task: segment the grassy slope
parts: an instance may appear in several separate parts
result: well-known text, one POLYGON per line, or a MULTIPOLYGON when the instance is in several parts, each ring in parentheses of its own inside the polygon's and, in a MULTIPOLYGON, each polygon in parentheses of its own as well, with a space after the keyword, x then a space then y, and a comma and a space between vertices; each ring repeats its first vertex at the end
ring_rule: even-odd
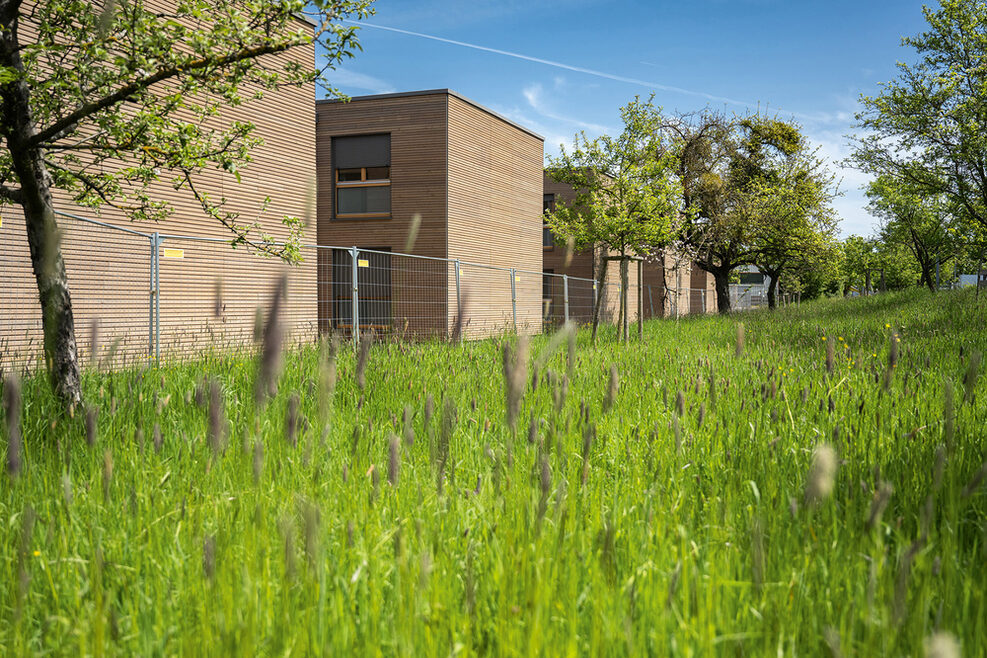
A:
MULTIPOLYGON (((505 386, 498 344, 376 346, 371 353, 363 404, 354 381, 355 358, 342 349, 328 434, 321 433, 318 356, 314 349, 287 357, 278 397, 254 420, 253 360, 213 357, 152 371, 86 376, 86 395, 99 407, 95 445, 87 446, 84 413, 62 418, 36 381, 24 382, 25 468, 17 479, 0 474, 0 653, 288 654, 606 653, 818 653, 837 641, 845 654, 915 654, 936 629, 956 634, 966 655, 984 655, 987 632, 987 488, 960 495, 984 463, 985 385, 965 404, 963 381, 972 350, 987 351, 987 301, 965 293, 914 292, 862 300, 821 302, 783 311, 651 323, 643 344, 616 345, 608 335, 594 349, 580 333, 576 369, 560 412, 544 370, 566 372, 564 342, 525 394, 516 439, 505 426, 505 386), (219 377, 230 429, 225 449, 214 457, 207 442, 208 412, 193 393, 204 372, 219 377), (803 498, 813 450, 822 441, 832 443, 840 462, 832 497, 813 507, 803 498), (458 415, 443 494, 437 493, 435 455, 440 452, 444 398, 458 415), (403 406, 413 410, 414 443, 400 443, 398 485, 388 484, 389 435, 400 435, 403 406), (937 446, 945 445, 944 390, 951 385, 956 401, 955 434, 946 448, 941 487, 935 484, 937 446), (292 446, 285 434, 287 398, 296 390, 310 427, 292 446), (864 526, 880 481, 895 490, 876 530, 864 526), (901 327, 900 360, 884 393, 890 328, 901 327), (611 364, 621 373, 616 404, 603 412, 611 364), (834 374, 825 371, 826 340, 837 345, 834 374), (745 354, 735 357, 736 323, 744 320, 745 354), (425 396, 435 397, 435 416, 424 426, 425 396), (259 427, 264 455, 257 463, 253 427, 259 427), (527 442, 531 415, 537 422, 536 443, 527 442), (161 452, 152 447, 155 423, 161 429, 161 452), (214 574, 206 577, 208 552, 214 556, 214 574), (588 426, 596 426, 584 463, 588 426)), ((547 345, 545 338, 533 342, 533 357, 547 345)))

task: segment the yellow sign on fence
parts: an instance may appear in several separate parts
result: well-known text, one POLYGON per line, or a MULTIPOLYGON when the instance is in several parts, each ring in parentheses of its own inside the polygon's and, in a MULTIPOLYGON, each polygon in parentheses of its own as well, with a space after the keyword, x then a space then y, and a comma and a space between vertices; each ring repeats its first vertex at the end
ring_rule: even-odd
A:
POLYGON ((184 249, 164 248, 163 251, 163 256, 166 258, 177 258, 179 259, 184 258, 184 249))

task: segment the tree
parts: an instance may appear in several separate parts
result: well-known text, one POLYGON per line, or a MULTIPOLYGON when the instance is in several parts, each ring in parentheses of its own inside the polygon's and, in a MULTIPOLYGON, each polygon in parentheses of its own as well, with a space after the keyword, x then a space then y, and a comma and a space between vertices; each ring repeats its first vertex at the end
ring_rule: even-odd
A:
MULTIPOLYGON (((621 283, 620 314, 622 339, 628 338, 627 299, 629 262, 635 257, 645 257, 668 244, 672 236, 681 196, 680 188, 670 173, 675 161, 673 148, 660 138, 657 130, 658 112, 650 100, 644 101, 637 98, 620 110, 625 129, 616 137, 605 135, 590 141, 583 132, 576 136, 572 150, 568 151, 563 147, 560 157, 549 157, 549 174, 553 180, 571 185, 577 193, 571 205, 560 204, 546 218, 554 235, 572 240, 576 250, 601 249, 597 277, 599 289, 603 290, 609 260, 619 260, 621 283)), ((593 317, 593 337, 595 341, 603 295, 598 295, 593 317)))
POLYGON ((25 217, 32 264, 43 312, 44 350, 53 390, 64 400, 72 404, 81 398, 71 298, 59 242, 52 194, 60 189, 78 203, 90 207, 115 206, 136 220, 164 218, 169 205, 151 197, 149 186, 163 177, 177 189, 186 188, 200 203, 204 212, 232 231, 234 244, 248 244, 291 260, 296 257, 301 220, 285 218, 293 238, 279 250, 216 200, 195 185, 193 174, 213 166, 235 173, 249 158, 253 126, 241 123, 214 128, 219 110, 278 86, 323 80, 322 72, 274 56, 315 41, 327 69, 358 48, 354 27, 340 24, 346 16, 363 17, 369 13, 369 0, 178 0, 164 11, 141 0, 108 0, 100 7, 87 0, 0 0, 0 131, 5 147, 0 153, 0 201, 20 206, 25 217), (297 17, 307 10, 315 18, 315 28, 301 29, 297 17))
POLYGON ((928 287, 931 292, 936 290, 935 267, 945 264, 958 253, 959 243, 955 219, 943 195, 928 196, 908 182, 886 174, 879 177, 868 185, 869 212, 881 220, 880 237, 883 242, 901 245, 909 249, 921 271, 920 284, 928 287))
POLYGON ((699 135, 708 123, 718 128, 706 130, 701 150, 702 158, 684 170, 693 182, 689 185, 691 213, 687 217, 682 236, 695 255, 695 262, 714 277, 719 313, 730 312, 729 278, 732 271, 742 265, 757 263, 763 244, 758 242, 765 234, 766 221, 776 221, 769 212, 778 202, 772 198, 781 179, 781 162, 796 160, 805 147, 805 141, 796 125, 776 119, 755 115, 729 121, 716 115, 703 114, 696 123, 683 122, 683 132, 699 135))
POLYGON ((786 271, 799 272, 803 278, 814 268, 823 266, 829 251, 828 247, 834 237, 838 219, 830 204, 835 195, 834 177, 794 124, 781 124, 774 129, 786 133, 786 145, 775 153, 760 158, 761 162, 745 176, 751 177, 746 189, 757 216, 753 262, 769 281, 767 295, 769 308, 775 308, 779 277, 786 271))
POLYGON ((673 136, 679 144, 675 172, 683 192, 682 214, 683 222, 679 235, 679 249, 689 254, 702 269, 714 275, 719 312, 729 311, 729 276, 737 265, 737 246, 745 237, 744 225, 734 225, 728 212, 729 196, 725 175, 733 150, 733 137, 735 122, 724 115, 707 109, 701 112, 665 118, 658 129, 673 136))
POLYGON ((983 227, 987 226, 987 104, 987 5, 982 0, 942 0, 938 8, 926 7, 922 10, 930 29, 920 35, 903 39, 903 44, 914 49, 919 56, 915 63, 898 63, 898 78, 883 85, 881 93, 874 97, 861 96, 863 111, 857 115, 858 127, 867 133, 857 139, 851 162, 861 169, 879 175, 888 174, 931 196, 942 195, 983 227))

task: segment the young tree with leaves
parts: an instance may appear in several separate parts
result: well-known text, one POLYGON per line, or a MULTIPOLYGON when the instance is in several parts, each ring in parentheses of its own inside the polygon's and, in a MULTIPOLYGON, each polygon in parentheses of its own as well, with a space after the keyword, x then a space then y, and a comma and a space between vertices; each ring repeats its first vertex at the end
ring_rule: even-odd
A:
POLYGON ((291 260, 296 257, 301 221, 294 217, 286 220, 292 236, 283 250, 252 234, 251 227, 194 184, 193 174, 212 167, 235 173, 248 159, 254 140, 252 125, 239 123, 214 128, 223 105, 238 105, 251 96, 282 85, 311 83, 358 48, 354 27, 342 24, 344 18, 367 16, 370 0, 180 0, 164 9, 141 0, 104 0, 102 6, 88 0, 0 0, 0 134, 5 146, 0 152, 0 202, 20 206, 25 218, 31 259, 43 311, 44 351, 54 391, 68 403, 79 401, 81 393, 69 283, 59 246, 53 195, 59 189, 79 204, 95 208, 106 204, 123 210, 133 219, 161 219, 169 214, 169 205, 152 197, 149 187, 160 178, 195 195, 205 214, 231 230, 234 243, 248 244, 291 260), (320 71, 276 55, 315 42, 324 66, 320 71), (314 20, 314 28, 299 19, 303 14, 314 20))
POLYGON ((830 242, 834 240, 838 219, 830 203, 836 194, 834 177, 794 124, 785 124, 790 142, 787 147, 768 154, 752 173, 746 193, 755 209, 757 231, 754 239, 755 253, 753 259, 760 272, 768 277, 768 306, 775 309, 779 278, 785 271, 797 271, 803 274, 815 267, 823 265, 830 242))
POLYGON ((867 191, 869 212, 881 221, 880 238, 884 243, 902 245, 910 251, 921 271, 920 285, 925 285, 931 292, 936 290, 935 267, 944 265, 960 252, 960 234, 956 229, 957 221, 943 195, 928 195, 908 182, 888 175, 882 175, 868 185, 867 191))
POLYGON ((942 195, 973 220, 987 229, 987 104, 987 4, 981 0, 941 0, 938 7, 929 6, 922 8, 930 29, 920 35, 903 39, 903 44, 914 49, 919 58, 913 63, 898 63, 898 78, 884 84, 881 93, 873 97, 861 96, 863 111, 857 115, 858 127, 865 132, 856 141, 855 151, 850 161, 862 170, 878 175, 889 175, 930 196, 942 195))
MULTIPOLYGON (((628 337, 627 300, 629 264, 633 258, 646 257, 669 244, 680 205, 681 189, 671 173, 675 163, 674 147, 660 138, 657 129, 659 113, 650 100, 637 99, 620 109, 624 128, 618 137, 605 135, 590 141, 583 132, 576 136, 572 150, 563 149, 559 157, 549 157, 549 175, 557 182, 569 184, 577 193, 571 205, 559 205, 546 218, 554 235, 573 241, 575 250, 593 249, 599 254, 597 281, 599 289, 603 290, 610 260, 619 260, 621 283, 621 334, 625 342, 628 337)), ((603 294, 601 294, 593 311, 593 340, 596 336, 603 294)))

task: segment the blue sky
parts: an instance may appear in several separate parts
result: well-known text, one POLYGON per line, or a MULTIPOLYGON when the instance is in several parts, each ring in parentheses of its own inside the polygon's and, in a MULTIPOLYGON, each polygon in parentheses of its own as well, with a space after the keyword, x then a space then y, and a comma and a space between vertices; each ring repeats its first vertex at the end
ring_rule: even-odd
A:
MULTIPOLYGON (((575 133, 584 130, 591 137, 603 132, 620 132, 618 108, 639 95, 656 94, 656 103, 671 111, 689 111, 708 106, 742 114, 759 106, 798 121, 824 157, 834 161, 845 157, 859 95, 877 93, 879 83, 895 77, 895 61, 912 58, 913 52, 900 46, 901 36, 919 34, 925 27, 920 0, 668 0, 621 2, 594 0, 376 0, 376 12, 359 34, 364 49, 329 77, 346 95, 361 95, 448 87, 545 136, 545 153, 556 154, 560 143, 570 144, 575 133), (450 41, 521 55, 527 59, 456 44, 450 41)), ((836 201, 844 234, 869 234, 875 229, 859 187, 868 181, 861 173, 833 166, 843 180, 844 197, 836 201)))

